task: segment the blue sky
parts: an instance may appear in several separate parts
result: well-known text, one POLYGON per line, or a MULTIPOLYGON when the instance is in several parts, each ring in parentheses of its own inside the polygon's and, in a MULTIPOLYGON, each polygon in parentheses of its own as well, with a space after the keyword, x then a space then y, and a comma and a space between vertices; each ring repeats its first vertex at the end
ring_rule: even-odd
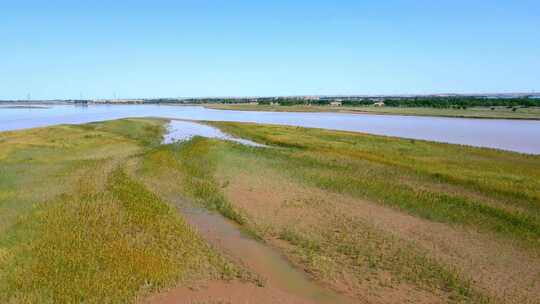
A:
POLYGON ((540 1, 460 1, 204 1, 36 1, 7 1, 0 1, 0 99, 25 99, 28 93, 34 99, 63 98, 102 98, 121 97, 238 96, 345 94, 386 94, 409 93, 540 91, 540 1))

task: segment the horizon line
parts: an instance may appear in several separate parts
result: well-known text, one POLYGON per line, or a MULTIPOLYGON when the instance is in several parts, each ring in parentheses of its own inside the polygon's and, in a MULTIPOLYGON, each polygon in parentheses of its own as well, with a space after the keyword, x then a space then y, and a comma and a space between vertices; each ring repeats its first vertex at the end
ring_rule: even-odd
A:
POLYGON ((180 100, 193 99, 238 99, 261 98, 304 98, 309 97, 313 98, 342 97, 360 97, 364 98, 375 97, 428 97, 432 96, 437 97, 442 97, 459 96, 463 97, 496 96, 521 96, 521 97, 540 94, 539 90, 533 90, 529 92, 518 91, 514 92, 479 92, 473 93, 469 92, 465 93, 455 93, 451 92, 435 93, 409 93, 387 94, 309 94, 287 95, 225 95, 203 96, 179 96, 173 97, 169 96, 153 97, 135 97, 113 98, 47 98, 41 99, 37 98, 17 99, 0 99, 1 102, 10 101, 61 101, 84 100, 141 100, 164 99, 176 99, 180 100))

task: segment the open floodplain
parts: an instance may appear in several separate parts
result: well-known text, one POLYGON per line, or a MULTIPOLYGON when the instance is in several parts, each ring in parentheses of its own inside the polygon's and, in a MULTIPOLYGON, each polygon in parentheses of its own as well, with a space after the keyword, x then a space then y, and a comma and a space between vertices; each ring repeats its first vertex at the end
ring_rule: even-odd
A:
POLYGON ((540 297, 540 156, 536 155, 343 131, 237 122, 205 122, 205 134, 190 133, 179 141, 170 138, 163 144, 169 120, 134 118, 75 125, 64 125, 0 132, 0 302, 7 303, 323 303, 538 303, 540 297), (250 141, 233 142, 232 137, 250 141))

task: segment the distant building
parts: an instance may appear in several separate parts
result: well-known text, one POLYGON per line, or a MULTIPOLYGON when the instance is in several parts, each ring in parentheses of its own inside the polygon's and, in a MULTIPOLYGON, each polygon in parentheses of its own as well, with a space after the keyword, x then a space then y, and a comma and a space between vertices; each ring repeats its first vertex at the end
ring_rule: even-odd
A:
POLYGON ((342 106, 342 101, 338 100, 340 101, 331 101, 330 104, 332 106, 342 106))
POLYGON ((384 101, 377 101, 379 102, 375 102, 374 105, 374 106, 379 107, 381 107, 385 105, 384 101))

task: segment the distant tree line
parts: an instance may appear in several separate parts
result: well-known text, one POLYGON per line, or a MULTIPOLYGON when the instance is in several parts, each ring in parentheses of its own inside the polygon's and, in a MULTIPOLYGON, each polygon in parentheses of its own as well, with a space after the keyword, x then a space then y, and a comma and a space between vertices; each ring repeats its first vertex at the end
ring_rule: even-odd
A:
POLYGON ((238 104, 255 102, 262 105, 278 104, 282 106, 307 105, 323 106, 335 101, 340 101, 343 106, 370 106, 377 102, 383 101, 385 106, 390 107, 420 107, 443 108, 459 108, 464 109, 470 107, 506 107, 510 108, 517 107, 540 107, 540 98, 534 98, 525 97, 517 98, 497 98, 454 96, 430 96, 426 97, 397 97, 387 98, 373 97, 369 98, 347 97, 328 97, 314 98, 292 97, 270 97, 248 98, 192 98, 188 99, 168 98, 146 99, 144 103, 162 103, 166 104, 171 103, 185 103, 196 104, 213 103, 238 104))
MULTIPOLYGON (((530 107, 540 107, 540 100, 539 96, 514 98, 505 98, 466 96, 430 96, 408 97, 361 97, 346 96, 342 97, 324 97, 316 98, 294 97, 267 97, 245 98, 157 98, 143 99, 141 102, 151 104, 197 104, 214 103, 235 104, 250 103, 255 102, 262 105, 277 104, 282 106, 309 105, 321 106, 328 105, 332 102, 339 101, 344 106, 369 106, 381 101, 388 107, 420 107, 443 108, 459 108, 464 109, 470 107, 505 107, 509 108, 530 107)), ((83 99, 79 100, 64 100, 62 101, 78 104, 85 104, 92 103, 92 100, 87 100, 83 99)), ((31 101, 21 101, 0 100, 0 103, 25 102, 31 101)), ((34 103, 39 101, 32 101, 34 103)))
MULTIPOLYGON (((540 99, 523 97, 524 98, 494 98, 472 97, 413 97, 411 98, 386 98, 382 99, 378 98, 346 99, 319 99, 315 100, 307 99, 283 98, 266 99, 258 100, 258 104, 267 104, 276 103, 283 106, 304 105, 328 105, 333 101, 339 100, 343 106, 369 106, 379 101, 383 101, 385 106, 394 107, 421 107, 444 108, 457 108, 480 107, 540 107, 540 99)), ((237 99, 234 103, 240 103, 237 99)))
POLYGON ((452 108, 485 107, 536 107, 540 106, 540 99, 526 98, 528 97, 520 98, 490 98, 468 97, 417 97, 413 98, 393 99, 384 99, 385 106, 396 107, 422 107, 445 108, 452 108))
POLYGON ((270 99, 262 99, 258 100, 259 105, 260 104, 267 105, 269 104, 276 103, 283 106, 304 105, 329 105, 331 100, 323 99, 311 99, 289 98, 272 98, 270 99))

